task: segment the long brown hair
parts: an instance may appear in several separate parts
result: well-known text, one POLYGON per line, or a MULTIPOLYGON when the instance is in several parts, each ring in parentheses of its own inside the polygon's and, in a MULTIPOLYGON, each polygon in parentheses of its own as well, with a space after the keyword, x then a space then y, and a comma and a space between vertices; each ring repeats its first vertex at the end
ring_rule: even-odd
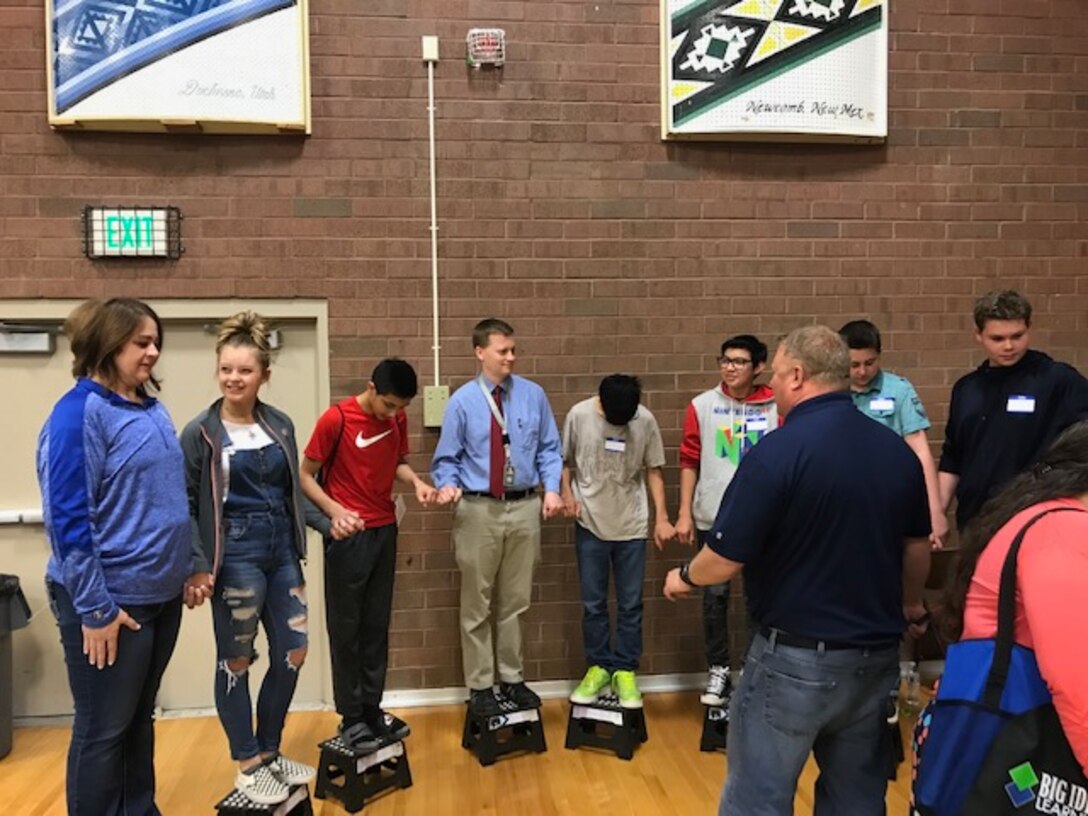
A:
POLYGON ((970 522, 965 532, 953 580, 946 591, 941 619, 943 633, 950 643, 962 636, 964 607, 968 590, 980 556, 996 533, 1017 514, 1034 505, 1052 500, 1075 497, 1088 493, 1088 419, 1073 425, 1060 435, 1049 450, 1033 468, 1015 477, 996 495, 986 502, 978 516, 970 522))
MULTIPOLYGON (((163 341, 163 329, 159 317, 151 307, 139 300, 121 297, 103 301, 95 299, 86 301, 75 309, 65 321, 64 330, 69 339, 73 356, 72 373, 74 377, 98 377, 107 383, 115 383, 119 375, 115 361, 116 355, 137 330, 145 318, 152 318, 158 334, 158 346, 161 352, 163 341)), ((160 382, 152 376, 147 384, 156 391, 160 389, 160 382)), ((140 396, 148 396, 143 385, 136 389, 140 396)))

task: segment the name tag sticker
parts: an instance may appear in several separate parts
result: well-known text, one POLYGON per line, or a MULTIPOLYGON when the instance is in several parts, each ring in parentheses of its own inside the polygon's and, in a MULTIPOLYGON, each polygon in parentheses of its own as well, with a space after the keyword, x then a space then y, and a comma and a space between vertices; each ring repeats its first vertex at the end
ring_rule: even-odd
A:
POLYGON ((626 448, 626 440, 621 438, 606 437, 605 442, 605 450, 611 452, 624 452, 626 448))
POLYGON ((1023 413, 1027 414, 1034 413, 1035 409, 1035 397, 1027 395, 1010 395, 1007 402, 1007 413, 1023 413))
POLYGON ((869 409, 874 412, 879 411, 895 411, 895 403, 894 398, 882 397, 872 398, 869 405, 869 409))
POLYGON ((768 428, 768 420, 766 416, 755 416, 746 419, 746 429, 749 431, 766 431, 768 428))

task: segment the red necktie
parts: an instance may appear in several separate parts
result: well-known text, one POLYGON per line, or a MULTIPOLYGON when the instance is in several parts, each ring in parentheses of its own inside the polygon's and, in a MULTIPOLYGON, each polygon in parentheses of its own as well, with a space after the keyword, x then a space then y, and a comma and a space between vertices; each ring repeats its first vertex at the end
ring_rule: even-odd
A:
MULTIPOLYGON (((497 498, 502 498, 505 491, 504 485, 505 453, 502 437, 503 432, 493 412, 491 418, 489 487, 491 495, 497 498)), ((502 416, 502 386, 496 386, 492 393, 499 415, 502 416)))

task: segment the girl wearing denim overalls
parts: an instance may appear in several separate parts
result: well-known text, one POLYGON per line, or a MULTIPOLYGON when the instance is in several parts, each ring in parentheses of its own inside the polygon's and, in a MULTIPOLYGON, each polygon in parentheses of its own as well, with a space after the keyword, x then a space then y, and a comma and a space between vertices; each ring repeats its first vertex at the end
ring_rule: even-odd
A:
POLYGON ((211 599, 217 654, 214 700, 238 769, 235 786, 251 800, 264 805, 285 802, 293 786, 308 783, 316 769, 283 756, 279 751, 285 719, 307 651, 307 603, 300 561, 306 554, 305 528, 308 505, 299 490, 298 455, 291 419, 258 399, 259 389, 270 377, 270 351, 267 328, 261 316, 245 311, 221 323, 217 345, 217 380, 223 396, 187 425, 181 436, 193 530, 194 572, 185 585, 185 602, 190 608, 211 599), (269 663, 257 701, 257 722, 254 730, 247 670, 258 657, 254 645, 259 620, 264 626, 269 645, 269 663))

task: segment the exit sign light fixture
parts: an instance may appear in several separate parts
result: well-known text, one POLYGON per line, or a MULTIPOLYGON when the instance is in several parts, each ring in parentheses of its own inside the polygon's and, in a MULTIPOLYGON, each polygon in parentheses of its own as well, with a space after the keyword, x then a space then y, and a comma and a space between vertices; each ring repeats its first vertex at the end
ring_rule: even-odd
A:
POLYGON ((89 258, 157 258, 178 259, 183 251, 181 244, 181 213, 177 207, 88 207, 83 210, 84 242, 84 253, 89 258))

